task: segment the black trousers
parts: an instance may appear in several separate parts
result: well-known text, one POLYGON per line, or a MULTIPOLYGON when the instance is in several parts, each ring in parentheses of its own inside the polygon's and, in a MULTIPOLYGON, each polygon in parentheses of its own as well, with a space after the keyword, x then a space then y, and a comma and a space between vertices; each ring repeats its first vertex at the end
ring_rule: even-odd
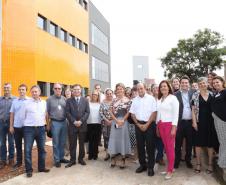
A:
POLYGON ((98 156, 98 151, 99 139, 101 132, 101 124, 90 124, 86 125, 88 126, 88 131, 87 135, 89 144, 89 158, 97 158, 98 156))
POLYGON ((76 160, 76 156, 77 142, 77 138, 79 141, 79 152, 78 161, 83 160, 83 159, 85 156, 85 151, 84 144, 86 136, 86 132, 79 132, 81 131, 74 126, 76 125, 70 124, 69 123, 69 128, 68 132, 69 136, 69 144, 70 156, 70 160, 71 162, 75 162, 76 160))
POLYGON ((175 148, 175 164, 178 165, 179 165, 181 158, 181 149, 183 142, 184 137, 186 141, 186 151, 185 160, 186 162, 190 162, 191 161, 192 147, 192 121, 190 120, 181 120, 177 127, 176 139, 175 148))
MULTIPOLYGON (((141 166, 146 167, 150 169, 152 169, 154 168, 155 160, 155 144, 156 132, 155 125, 152 123, 150 127, 144 132, 140 130, 137 126, 135 127, 136 137, 137 146, 139 162, 141 166), (147 157, 148 161, 146 163, 146 151, 147 153, 147 157)), ((144 124, 144 122, 140 122, 138 123, 144 124)))
POLYGON ((14 136, 16 148, 16 156, 17 154, 16 162, 18 163, 22 163, 23 156, 22 153, 22 148, 23 132, 23 126, 22 128, 18 128, 14 127, 14 136))

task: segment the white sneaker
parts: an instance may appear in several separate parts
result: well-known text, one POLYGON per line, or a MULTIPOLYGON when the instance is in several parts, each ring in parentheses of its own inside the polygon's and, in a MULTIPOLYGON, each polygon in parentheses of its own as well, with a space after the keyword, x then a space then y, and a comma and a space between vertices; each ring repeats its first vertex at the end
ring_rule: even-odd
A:
POLYGON ((160 172, 161 175, 166 175, 168 173, 165 171, 160 172))
POLYGON ((165 180, 168 180, 172 178, 173 174, 174 173, 167 173, 166 177, 165 175, 165 180))

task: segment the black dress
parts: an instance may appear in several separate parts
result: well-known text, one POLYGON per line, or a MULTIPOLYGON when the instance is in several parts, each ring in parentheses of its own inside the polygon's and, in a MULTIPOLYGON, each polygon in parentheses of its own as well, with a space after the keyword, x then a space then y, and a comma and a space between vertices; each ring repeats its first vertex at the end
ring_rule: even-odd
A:
MULTIPOLYGON (((203 147, 214 147, 216 146, 218 142, 216 132, 214 125, 214 122, 212 116, 211 106, 212 98, 213 98, 210 94, 207 100, 206 102, 200 94, 199 96, 199 122, 197 123, 198 127, 198 131, 194 130, 193 140, 194 146, 203 147)), ((194 102, 192 102, 192 105, 194 105, 194 102)))

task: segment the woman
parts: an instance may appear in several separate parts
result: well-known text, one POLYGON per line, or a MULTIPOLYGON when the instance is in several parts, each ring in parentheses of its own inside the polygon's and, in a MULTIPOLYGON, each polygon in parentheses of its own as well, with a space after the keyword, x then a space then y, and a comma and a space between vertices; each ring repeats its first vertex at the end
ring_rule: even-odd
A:
POLYGON ((110 106, 112 102, 113 96, 113 90, 112 90, 109 88, 108 87, 105 91, 105 97, 106 97, 103 101, 100 106, 100 110, 99 111, 101 119, 101 122, 103 126, 103 130, 104 146, 106 153, 106 155, 104 159, 106 161, 111 158, 108 152, 108 146, 110 134, 111 125, 112 121, 112 118, 110 114, 110 106))
POLYGON ((206 171, 209 174, 213 172, 212 162, 213 160, 213 154, 214 150, 213 148, 214 146, 217 142, 216 134, 214 126, 213 119, 211 115, 211 102, 213 98, 212 96, 212 92, 208 91, 208 84, 207 79, 206 77, 202 77, 198 79, 198 84, 199 90, 193 94, 192 99, 192 125, 194 129, 193 136, 193 140, 195 148, 196 154, 196 165, 195 172, 200 174, 201 170, 201 150, 203 147, 207 147, 208 153, 208 167, 206 171))
POLYGON ((172 90, 168 81, 164 80, 160 83, 159 88, 157 114, 157 135, 161 135, 160 136, 163 142, 166 153, 166 155, 168 163, 167 170, 166 172, 162 172, 162 174, 166 174, 165 179, 171 179, 172 177, 173 170, 175 157, 175 148, 174 150, 175 143, 176 129, 178 121, 179 111, 179 103, 177 99, 173 94, 172 90))
POLYGON ((180 88, 180 79, 178 77, 174 77, 172 80, 173 93, 176 93, 180 88))
POLYGON ((121 83, 120 83, 116 85, 116 97, 113 101, 111 105, 110 114, 113 119, 111 127, 111 132, 109 140, 109 153, 111 156, 111 167, 114 167, 116 164, 116 155, 120 154, 121 156, 121 162, 120 167, 121 169, 125 168, 125 157, 127 154, 131 154, 131 148, 129 135, 128 124, 127 120, 129 113, 129 109, 131 105, 131 101, 126 97, 125 96, 125 86, 121 83))
MULTIPOLYGON (((155 142, 156 142, 157 155, 156 156, 156 163, 160 164, 158 165, 163 165, 164 167, 165 163, 163 159, 163 145, 162 141, 160 137, 157 137, 155 142)), ((156 101, 158 102, 158 94, 159 88, 157 84, 153 84, 151 88, 152 94, 156 101)), ((155 124, 156 126, 156 123, 155 124)))
POLYGON ((99 137, 101 130, 100 116, 99 112, 100 106, 100 97, 98 91, 93 91, 89 104, 90 108, 90 113, 87 122, 87 126, 88 130, 87 134, 88 140, 88 160, 93 160, 91 159, 97 160, 98 156, 98 149, 99 137))
POLYGON ((218 164, 224 171, 225 174, 226 172, 226 95, 225 82, 223 78, 219 76, 217 76, 213 78, 213 87, 216 91, 215 95, 212 102, 212 114, 214 119, 214 123, 216 130, 220 146, 219 151, 219 155, 218 164))
POLYGON ((214 92, 215 90, 213 87, 213 78, 217 76, 217 74, 213 72, 208 73, 208 77, 207 75, 208 81, 208 90, 214 92))

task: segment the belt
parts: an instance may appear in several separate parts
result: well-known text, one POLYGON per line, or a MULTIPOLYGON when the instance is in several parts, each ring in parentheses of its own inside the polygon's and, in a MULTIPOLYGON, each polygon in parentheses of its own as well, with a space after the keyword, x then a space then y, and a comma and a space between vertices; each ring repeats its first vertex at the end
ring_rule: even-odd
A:
POLYGON ((144 121, 136 120, 141 124, 146 124, 147 122, 148 121, 144 121))
POLYGON ((42 126, 23 126, 26 127, 33 128, 37 128, 46 127, 44 125, 42 126))
POLYGON ((57 120, 59 119, 57 119, 51 118, 52 121, 63 122, 67 119, 57 120))
POLYGON ((182 121, 189 122, 193 120, 190 119, 188 120, 182 119, 182 121))

